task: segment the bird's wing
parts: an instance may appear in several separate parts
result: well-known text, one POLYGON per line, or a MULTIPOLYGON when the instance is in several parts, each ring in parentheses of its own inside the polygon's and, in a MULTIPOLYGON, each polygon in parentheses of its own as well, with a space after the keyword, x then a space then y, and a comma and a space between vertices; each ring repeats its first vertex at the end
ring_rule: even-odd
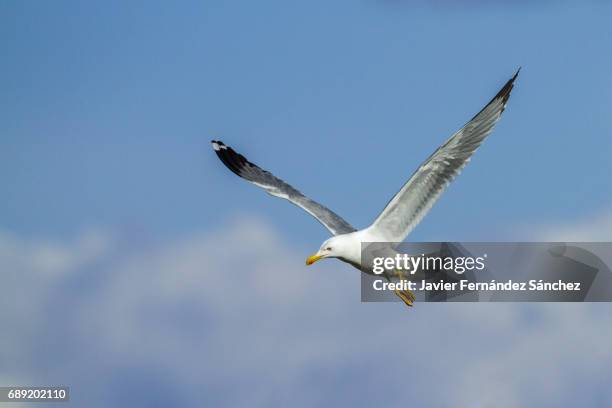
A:
POLYGON ((317 219, 322 224, 334 235, 345 234, 356 230, 343 219, 335 213, 324 206, 312 200, 287 183, 265 170, 250 162, 243 156, 222 142, 213 140, 211 144, 217 155, 227 168, 237 175, 257 186, 262 188, 271 195, 285 199, 300 207, 317 219))
POLYGON ((461 129, 457 132, 441 146, 419 167, 408 181, 391 200, 369 229, 372 235, 389 242, 402 242, 427 213, 449 184, 460 172, 483 141, 491 132, 503 112, 520 69, 513 77, 507 82, 493 99, 461 129))

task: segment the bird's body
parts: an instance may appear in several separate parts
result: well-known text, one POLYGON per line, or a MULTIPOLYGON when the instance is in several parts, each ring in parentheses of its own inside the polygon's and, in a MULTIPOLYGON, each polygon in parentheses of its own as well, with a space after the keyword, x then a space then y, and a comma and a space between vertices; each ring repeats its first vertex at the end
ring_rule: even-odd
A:
MULTIPOLYGON (((223 163, 234 173, 267 191, 271 195, 286 199, 308 212, 326 227, 334 235, 322 244, 318 252, 307 259, 307 266, 323 258, 336 258, 348 263, 365 273, 371 273, 361 262, 362 243, 375 242, 402 242, 426 214, 456 175, 460 172, 483 141, 492 131, 506 105, 515 80, 518 75, 518 70, 490 102, 462 128, 452 136, 442 145, 417 169, 409 180, 390 201, 375 221, 365 229, 357 230, 334 212, 305 196, 292 186, 250 162, 231 148, 220 141, 212 141, 213 148, 223 163)), ((410 306, 414 300, 414 296, 410 293, 395 292, 410 306)))

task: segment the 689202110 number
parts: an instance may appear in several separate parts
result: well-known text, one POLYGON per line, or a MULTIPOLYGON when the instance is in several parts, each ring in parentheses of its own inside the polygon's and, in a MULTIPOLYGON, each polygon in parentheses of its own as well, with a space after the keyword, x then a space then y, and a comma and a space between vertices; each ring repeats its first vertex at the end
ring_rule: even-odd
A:
POLYGON ((0 387, 0 401, 9 402, 14 402, 25 401, 29 402, 40 401, 69 401, 69 391, 67 387, 0 387))

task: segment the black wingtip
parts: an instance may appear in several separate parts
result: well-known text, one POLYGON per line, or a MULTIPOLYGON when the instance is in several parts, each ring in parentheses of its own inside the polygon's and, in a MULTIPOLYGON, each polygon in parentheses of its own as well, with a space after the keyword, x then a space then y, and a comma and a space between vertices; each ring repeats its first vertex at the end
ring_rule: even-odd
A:
POLYGON ((237 175, 244 178, 249 179, 250 168, 257 167, 257 166, 250 162, 243 156, 235 151, 229 146, 228 146, 219 140, 211 140, 212 147, 218 157, 224 164, 227 168, 237 175))
POLYGON ((493 99, 494 100, 500 98, 502 99, 504 109, 507 102, 510 96, 510 94, 513 88, 515 80, 516 80, 520 72, 522 67, 519 66, 519 67, 511 79, 510 78, 498 93, 493 99))
POLYGON ((494 97, 486 104, 484 108, 479 111, 471 120, 475 118, 491 105, 493 103, 500 99, 502 100, 501 112, 505 111, 505 107, 509 98, 514 85, 514 83, 519 74, 521 70, 520 66, 515 73, 504 85, 494 97))

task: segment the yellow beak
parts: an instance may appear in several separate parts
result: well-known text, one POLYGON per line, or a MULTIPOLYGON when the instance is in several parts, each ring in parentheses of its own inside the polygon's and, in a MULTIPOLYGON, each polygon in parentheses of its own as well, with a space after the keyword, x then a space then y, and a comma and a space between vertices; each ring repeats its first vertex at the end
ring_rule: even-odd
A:
POLYGON ((310 265, 314 263, 320 259, 322 258, 322 256, 317 254, 310 256, 306 261, 306 265, 310 265))

